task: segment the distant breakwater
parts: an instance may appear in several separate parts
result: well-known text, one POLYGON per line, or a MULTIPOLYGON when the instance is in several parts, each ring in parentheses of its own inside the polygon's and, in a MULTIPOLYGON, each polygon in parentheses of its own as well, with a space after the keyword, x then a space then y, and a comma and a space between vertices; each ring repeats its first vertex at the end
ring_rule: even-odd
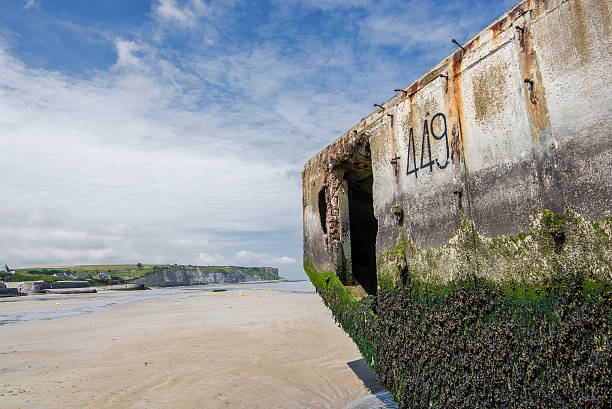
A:
POLYGON ((193 285, 216 284, 226 284, 255 281, 277 280, 280 279, 277 268, 267 267, 214 267, 192 266, 172 266, 168 267, 163 267, 139 277, 128 280, 129 283, 140 284, 147 286, 163 287, 193 285))

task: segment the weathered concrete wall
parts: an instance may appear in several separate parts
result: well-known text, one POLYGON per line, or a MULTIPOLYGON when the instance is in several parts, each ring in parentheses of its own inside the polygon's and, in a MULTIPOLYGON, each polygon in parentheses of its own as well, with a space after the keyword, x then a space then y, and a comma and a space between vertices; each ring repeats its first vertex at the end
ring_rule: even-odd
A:
POLYGON ((31 292, 44 291, 48 289, 82 288, 88 287, 89 283, 86 281, 57 281, 49 283, 42 281, 29 281, 25 282, 6 282, 7 287, 12 288, 16 288, 23 292, 31 292))
POLYGON ((17 289, 19 288, 10 288, 6 286, 4 282, 0 282, 0 297, 19 296, 17 295, 23 294, 17 289))
POLYGON ((49 283, 51 289, 55 289, 76 288, 84 288, 89 287, 89 282, 87 281, 54 281, 56 282, 49 283))
POLYGON ((32 292, 43 291, 47 289, 51 288, 51 284, 43 281, 28 281, 24 282, 6 282, 5 285, 9 288, 17 288, 19 292, 32 292))
POLYGON ((529 231, 545 208, 561 215, 568 207, 589 220, 603 220, 612 209, 612 146, 611 142, 612 108, 612 8, 608 0, 535 0, 521 2, 401 92, 397 94, 307 163, 303 175, 304 262, 320 271, 337 271, 347 225, 342 223, 342 201, 346 193, 345 172, 363 167, 363 159, 371 157, 374 211, 378 224, 376 251, 379 258, 403 241, 420 248, 438 247, 461 239, 457 233, 464 219, 473 222, 471 241, 529 231), (403 224, 398 228, 394 211, 399 205, 404 214, 403 224), (325 196, 325 215, 320 218, 319 192, 325 196))
POLYGON ((608 380, 612 372, 609 323, 612 280, 612 136, 610 131, 612 107, 612 6, 608 0, 533 0, 520 3, 305 164, 303 176, 304 224, 304 269, 340 325, 353 338, 366 361, 402 407, 596 407, 611 407, 608 380), (356 249, 376 252, 376 265, 357 270, 356 249), (375 243, 363 244, 371 223, 362 223, 374 213, 378 228, 375 243), (370 191, 374 211, 369 210, 363 194, 370 191), (377 281, 374 292, 366 287, 372 276, 377 281), (353 286, 360 283, 369 296, 353 286))

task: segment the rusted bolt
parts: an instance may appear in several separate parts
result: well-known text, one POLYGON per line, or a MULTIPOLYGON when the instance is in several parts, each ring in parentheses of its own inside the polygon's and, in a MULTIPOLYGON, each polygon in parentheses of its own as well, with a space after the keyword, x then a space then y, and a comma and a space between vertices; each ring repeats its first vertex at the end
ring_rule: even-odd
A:
POLYGON ((402 99, 405 99, 408 94, 408 91, 407 91, 403 89, 394 89, 394 92, 402 92, 402 99))
POLYGON ((462 200, 463 194, 463 189, 462 187, 458 187, 454 189, 453 190, 453 194, 459 196, 457 197, 458 201, 458 209, 460 212, 463 208, 462 200))
POLYGON ((439 78, 443 78, 446 80, 444 84, 444 92, 446 93, 448 92, 449 80, 450 82, 449 74, 445 73, 446 74, 441 74, 440 73, 439 78))
POLYGON ((533 104, 535 104, 538 102, 538 98, 535 94, 535 83, 532 79, 528 78, 527 77, 524 81, 528 86, 529 93, 530 95, 530 99, 533 104))
POLYGON ((397 165, 399 159, 401 159, 401 157, 397 155, 391 159, 390 163, 393 165, 397 165))
POLYGON ((512 13, 516 16, 513 21, 514 21, 525 14, 525 12, 522 7, 521 7, 516 10, 516 13, 512 13))
POLYGON ((458 43, 456 39, 455 40, 453 37, 452 42, 458 46, 465 52, 466 52, 465 48, 459 43, 458 43))

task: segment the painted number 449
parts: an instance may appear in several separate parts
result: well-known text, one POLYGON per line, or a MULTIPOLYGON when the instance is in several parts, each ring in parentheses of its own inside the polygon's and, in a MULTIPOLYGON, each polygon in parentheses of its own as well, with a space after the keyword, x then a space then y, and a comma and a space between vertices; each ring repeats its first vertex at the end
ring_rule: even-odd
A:
POLYGON ((416 179, 418 176, 418 170, 430 167, 429 168, 430 172, 433 172, 433 167, 434 161, 432 160, 430 134, 436 140, 445 140, 446 150, 446 158, 444 164, 441 164, 436 157, 435 163, 439 169, 444 169, 447 167, 449 158, 449 148, 447 128, 446 118, 443 113, 438 113, 432 118, 430 124, 426 119, 424 122, 424 126, 422 140, 420 158, 420 166, 418 169, 417 166, 416 159, 417 155, 415 147, 415 141, 413 128, 410 128, 408 145, 407 166, 406 165, 407 175, 414 174, 416 179), (434 122, 439 118, 443 125, 443 131, 440 135, 436 135, 434 129, 434 122), (410 168, 411 157, 412 159, 413 168, 411 170, 410 168), (425 151, 426 146, 427 148, 427 156, 426 158, 425 151))

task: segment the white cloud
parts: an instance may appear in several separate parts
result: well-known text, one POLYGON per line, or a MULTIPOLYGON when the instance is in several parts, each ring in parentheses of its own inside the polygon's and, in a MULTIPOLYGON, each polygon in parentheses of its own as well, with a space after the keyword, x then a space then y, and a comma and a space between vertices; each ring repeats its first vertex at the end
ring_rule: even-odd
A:
POLYGON ((117 53, 117 61, 114 67, 124 67, 128 66, 135 67, 141 67, 141 62, 140 58, 134 55, 143 48, 135 42, 119 39, 115 39, 115 45, 117 53))
POLYGON ((157 15, 161 20, 165 20, 178 23, 179 25, 190 26, 195 24, 193 13, 190 9, 185 8, 181 8, 177 5, 175 0, 158 0, 157 4, 154 6, 154 10, 157 15))
POLYGON ((226 258, 223 256, 219 254, 211 254, 202 252, 202 253, 197 254, 197 258, 198 264, 205 265, 223 265, 227 263, 226 258))
POLYGON ((25 9, 35 8, 40 6, 40 1, 38 0, 27 0, 25 5, 22 7, 25 9))
POLYGON ((177 25, 186 28, 190 28, 196 26, 200 18, 205 17, 210 17, 214 11, 213 7, 201 0, 193 0, 186 2, 181 6, 176 0, 157 0, 153 5, 153 9, 154 13, 160 21, 177 25))
MULTIPOLYGON (((117 59, 111 67, 74 75, 27 65, 9 47, 19 43, 0 37, 0 174, 4 176, 0 201, 0 231, 9 237, 0 241, 0 263, 21 266, 102 262, 109 263, 248 264, 283 266, 296 277, 304 277, 299 264, 301 249, 301 170, 305 161, 371 111, 372 103, 384 100, 442 57, 451 32, 477 31, 462 22, 470 20, 467 12, 451 16, 448 10, 461 11, 455 1, 446 5, 447 10, 427 10, 417 1, 394 7, 389 2, 304 0, 302 6, 318 8, 343 21, 327 37, 308 32, 308 27, 295 29, 295 2, 277 2, 285 14, 267 20, 242 39, 227 36, 238 23, 241 13, 231 14, 234 1, 156 0, 151 8, 154 21, 121 33, 89 31, 91 36, 114 44, 117 59), (414 44, 424 44, 439 56, 406 60, 383 50, 383 45, 405 52, 414 44), (179 41, 159 41, 175 35, 179 41)), ((64 30, 83 30, 74 23, 62 25, 64 30)))
POLYGON ((7 159, 0 162, 0 174, 9 175, 2 192, 26 212, 13 218, 22 225, 41 208, 47 210, 33 224, 47 233, 33 235, 29 229, 11 230, 12 244, 0 248, 0 255, 13 265, 90 263, 104 256, 106 262, 286 265, 299 277, 302 273, 296 260, 301 251, 299 236, 301 217, 301 169, 305 161, 354 122, 359 103, 330 89, 321 91, 303 86, 320 80, 317 66, 328 65, 330 49, 304 43, 311 66, 285 56, 282 44, 264 43, 251 50, 222 54, 207 60, 187 54, 177 61, 166 59, 160 49, 144 40, 115 39, 117 57, 114 68, 83 78, 70 77, 51 70, 32 69, 0 47, 0 150, 7 159), (265 244, 260 240, 228 239, 230 233, 279 231, 284 237, 265 244), (78 253, 78 240, 59 240, 57 231, 74 231, 89 237, 89 248, 78 253), (122 231, 115 235, 94 228, 103 225, 122 231), (52 214, 70 215, 69 219, 56 219, 49 227, 52 214), (49 239, 45 244, 33 238, 37 236, 49 239), (227 100, 233 92, 240 97, 227 100))
POLYGON ((285 267, 289 265, 295 265, 298 263, 295 257, 281 256, 271 254, 254 252, 247 250, 240 250, 233 255, 228 257, 215 253, 203 252, 197 253, 197 263, 204 265, 242 265, 266 267, 285 267))
POLYGON ((361 7, 369 5, 372 3, 370 0, 300 0, 300 3, 307 6, 315 8, 319 8, 323 10, 327 10, 340 9, 350 7, 361 7))
POLYGON ((27 208, 17 205, 12 201, 0 202, 0 230, 4 239, 0 242, 0 254, 6 262, 19 266, 23 266, 26 259, 28 266, 46 265, 68 265, 98 262, 102 262, 110 257, 119 257, 123 259, 138 259, 138 253, 125 244, 128 243, 125 229, 119 225, 98 226, 81 224, 69 215, 55 209, 34 206, 27 208))
POLYGON ((451 50, 455 48, 450 39, 455 38, 462 42, 467 40, 491 22, 490 8, 499 9, 500 15, 504 7, 510 7, 517 0, 504 0, 501 8, 499 2, 491 2, 487 0, 475 0, 468 2, 456 0, 452 1, 433 1, 425 2, 417 0, 412 0, 399 3, 389 0, 380 0, 367 6, 366 17, 356 22, 360 28, 360 35, 363 40, 374 46, 396 47, 403 53, 413 53, 418 50, 422 53, 422 57, 440 58, 440 51, 451 50))
POLYGON ((250 251, 245 250, 241 250, 236 253, 235 258, 239 263, 262 266, 273 266, 291 264, 296 264, 297 262, 296 258, 285 256, 280 256, 263 253, 258 253, 250 251))
POLYGON ((224 239, 227 231, 292 231, 300 221, 299 178, 301 162, 294 162, 295 152, 279 160, 277 151, 270 150, 266 143, 272 136, 258 126, 257 112, 264 113, 268 108, 240 107, 238 111, 224 113, 222 107, 213 104, 201 108, 193 104, 193 91, 185 90, 191 79, 168 61, 153 60, 146 52, 141 58, 142 63, 130 62, 135 43, 117 41, 121 71, 98 72, 90 79, 75 79, 49 70, 29 68, 0 48, 0 149, 5 159, 0 162, 0 173, 4 175, 3 196, 11 201, 0 206, 0 229, 7 238, 0 245, 0 256, 12 265, 57 265, 98 262, 138 262, 222 264, 239 260, 226 254, 235 245, 247 244, 242 240, 224 239), (219 233, 189 233, 194 228, 215 231, 219 233))

